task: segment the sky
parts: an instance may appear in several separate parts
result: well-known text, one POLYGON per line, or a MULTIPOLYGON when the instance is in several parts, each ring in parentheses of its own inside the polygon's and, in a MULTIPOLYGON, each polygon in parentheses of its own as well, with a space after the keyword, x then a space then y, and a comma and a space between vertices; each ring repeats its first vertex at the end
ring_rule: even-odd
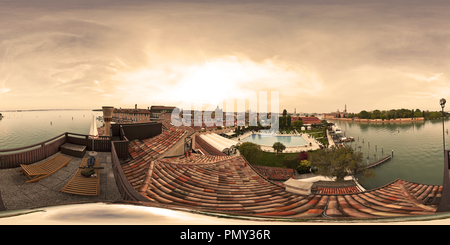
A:
POLYGON ((450 69, 450 3, 446 1, 359 1, 353 0, 331 1, 310 0, 286 1, 172 1, 114 0, 0 1, 0 110, 33 109, 93 109, 109 106, 128 108, 146 108, 157 104, 174 106, 200 104, 205 108, 225 107, 224 101, 264 98, 258 95, 267 93, 269 109, 273 92, 278 92, 278 111, 319 112, 343 111, 346 104, 348 112, 400 109, 440 110, 439 99, 450 99, 449 73, 450 69))

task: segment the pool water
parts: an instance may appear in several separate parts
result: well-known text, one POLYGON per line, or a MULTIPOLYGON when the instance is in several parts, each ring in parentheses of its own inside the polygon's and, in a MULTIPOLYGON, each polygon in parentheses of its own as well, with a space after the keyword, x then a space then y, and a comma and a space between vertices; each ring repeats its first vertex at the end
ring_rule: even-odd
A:
POLYGON ((302 136, 274 136, 255 134, 253 134, 241 140, 243 141, 250 142, 261 145, 272 146, 276 142, 280 142, 282 143, 286 146, 303 146, 308 143, 303 138, 302 136))

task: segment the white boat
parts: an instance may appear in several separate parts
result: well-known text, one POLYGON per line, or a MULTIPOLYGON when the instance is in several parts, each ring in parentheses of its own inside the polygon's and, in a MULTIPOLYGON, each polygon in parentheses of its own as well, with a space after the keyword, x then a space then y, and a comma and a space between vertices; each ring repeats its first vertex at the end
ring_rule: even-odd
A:
POLYGON ((339 142, 349 142, 354 140, 354 137, 343 137, 339 139, 339 142))

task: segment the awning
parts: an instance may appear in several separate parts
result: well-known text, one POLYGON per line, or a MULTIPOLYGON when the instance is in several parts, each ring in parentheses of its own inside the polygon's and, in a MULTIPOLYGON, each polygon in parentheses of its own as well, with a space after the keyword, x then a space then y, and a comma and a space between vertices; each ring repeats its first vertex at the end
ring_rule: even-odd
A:
POLYGON ((235 147, 236 143, 236 142, 223 137, 218 135, 218 134, 213 133, 211 134, 205 134, 199 135, 200 137, 213 147, 218 150, 225 153, 229 151, 228 150, 235 147))
POLYGON ((223 134, 230 136, 231 136, 235 134, 234 132, 227 132, 223 134))

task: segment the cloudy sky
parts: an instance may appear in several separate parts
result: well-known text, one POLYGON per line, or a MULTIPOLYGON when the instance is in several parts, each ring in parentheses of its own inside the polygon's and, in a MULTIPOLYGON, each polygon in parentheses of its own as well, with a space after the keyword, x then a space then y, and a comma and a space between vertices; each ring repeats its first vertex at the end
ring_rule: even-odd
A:
POLYGON ((126 108, 137 106, 143 108, 153 105, 169 105, 176 106, 189 101, 211 106, 223 103, 225 99, 246 99, 267 91, 270 105, 270 91, 279 92, 279 110, 307 112, 326 112, 343 110, 346 103, 349 112, 378 109, 383 110, 402 108, 427 110, 440 110, 439 99, 443 97, 449 99, 450 55, 450 3, 446 1, 322 1, 318 0, 298 1, 146 1, 130 0, 32 1, 0 1, 0 111, 14 109, 99 108, 105 105, 126 108))

